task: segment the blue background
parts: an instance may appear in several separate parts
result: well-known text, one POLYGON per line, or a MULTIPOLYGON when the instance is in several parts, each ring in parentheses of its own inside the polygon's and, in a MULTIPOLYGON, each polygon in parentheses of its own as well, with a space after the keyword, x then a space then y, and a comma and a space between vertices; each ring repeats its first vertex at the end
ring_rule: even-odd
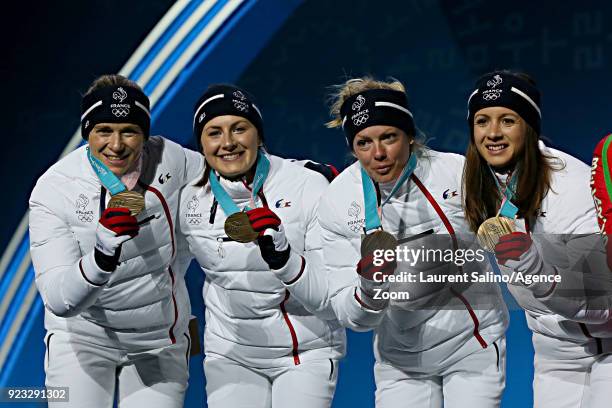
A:
MULTIPOLYGON (((605 99, 611 91, 612 30, 604 23, 612 18, 612 4, 602 1, 562 2, 546 1, 534 2, 436 1, 297 0, 269 1, 251 1, 214 40, 218 46, 193 60, 170 92, 156 107, 153 131, 191 145, 191 106, 210 82, 235 81, 256 95, 264 116, 268 150, 287 157, 310 158, 342 168, 349 162, 343 135, 322 125, 328 118, 326 99, 330 85, 342 82, 349 77, 370 74, 380 78, 395 77, 406 85, 417 124, 433 148, 463 153, 467 142, 466 99, 477 76, 498 67, 524 70, 534 76, 542 92, 543 133, 552 145, 589 162, 595 143, 610 131, 610 108, 605 99)), ((167 1, 126 2, 106 1, 98 2, 54 2, 53 8, 10 4, 3 16, 3 44, 8 56, 2 64, 3 88, 4 160, 0 161, 5 199, 0 214, 0 249, 5 247, 27 206, 27 198, 36 178, 55 161, 78 125, 80 94, 98 74, 117 71, 171 4, 167 1)), ((342 361, 334 407, 373 406, 371 334, 349 333, 349 355, 342 361)), ((531 407, 532 355, 531 339, 522 312, 513 308, 508 336, 507 384, 503 407, 531 407)), ((19 363, 5 385, 39 385, 44 383, 42 314, 39 307, 16 358, 19 363)), ((191 381, 186 406, 203 406, 201 357, 191 360, 191 381)), ((200 289, 203 277, 193 266, 187 275, 194 312, 201 318, 203 310, 200 289)))

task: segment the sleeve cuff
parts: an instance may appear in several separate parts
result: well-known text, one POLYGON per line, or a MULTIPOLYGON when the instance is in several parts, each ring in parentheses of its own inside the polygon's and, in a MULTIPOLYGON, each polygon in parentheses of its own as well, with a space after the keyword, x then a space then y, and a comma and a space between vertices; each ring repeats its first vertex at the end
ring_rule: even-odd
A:
POLYGON ((306 262, 304 258, 296 253, 292 251, 286 265, 282 268, 277 270, 273 270, 276 276, 286 285, 291 285, 298 281, 303 274, 306 266, 306 262))
POLYGON ((92 251, 86 255, 79 260, 78 267, 81 275, 84 280, 90 285, 96 287, 104 286, 108 281, 112 272, 108 272, 103 270, 98 267, 95 261, 94 256, 94 251, 92 251))

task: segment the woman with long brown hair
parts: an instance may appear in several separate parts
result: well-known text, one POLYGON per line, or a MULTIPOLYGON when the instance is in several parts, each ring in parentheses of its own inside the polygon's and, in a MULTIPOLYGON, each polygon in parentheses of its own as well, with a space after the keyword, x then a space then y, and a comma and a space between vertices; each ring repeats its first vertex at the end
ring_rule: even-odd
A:
POLYGON ((604 396, 601 378, 610 378, 612 365, 608 354, 612 349, 601 337, 610 337, 612 332, 601 325, 585 324, 595 311, 581 309, 578 304, 567 301, 558 294, 557 285, 564 277, 583 273, 584 267, 579 262, 603 259, 591 254, 597 252, 598 230, 595 211, 589 188, 590 167, 571 156, 546 146, 540 139, 541 123, 540 92, 529 75, 504 70, 486 74, 478 79, 468 102, 468 120, 471 136, 466 155, 463 179, 463 201, 466 217, 473 232, 477 232, 495 255, 491 262, 509 281, 508 289, 526 311, 527 323, 532 331, 535 354, 534 399, 536 407, 600 407, 603 402, 596 399, 604 396), (562 316, 554 313, 570 305, 572 310, 566 309, 562 316))

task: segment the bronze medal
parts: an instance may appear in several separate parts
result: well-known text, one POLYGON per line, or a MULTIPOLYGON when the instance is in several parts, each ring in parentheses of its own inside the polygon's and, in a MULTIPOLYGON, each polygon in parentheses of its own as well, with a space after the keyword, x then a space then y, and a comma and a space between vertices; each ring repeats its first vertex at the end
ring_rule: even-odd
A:
POLYGON ((238 212, 229 216, 224 223, 224 229, 228 237, 229 237, 235 241, 243 243, 247 243, 255 241, 259 234, 253 228, 249 220, 248 215, 244 212, 238 212))
POLYGON ((494 252, 496 246, 502 236, 514 232, 515 228, 514 221, 506 217, 497 216, 488 219, 483 222, 478 229, 477 233, 477 237, 480 244, 487 252, 494 252))
POLYGON ((378 230, 370 234, 364 236, 361 243, 361 256, 364 257, 372 253, 376 250, 380 249, 385 250, 390 249, 394 251, 397 247, 398 243, 397 239, 391 234, 382 230, 378 230))
POLYGON ((145 201, 143 195, 135 191, 130 191, 126 190, 116 194, 112 196, 107 205, 108 208, 113 208, 124 207, 128 208, 133 216, 137 216, 145 207, 145 201))

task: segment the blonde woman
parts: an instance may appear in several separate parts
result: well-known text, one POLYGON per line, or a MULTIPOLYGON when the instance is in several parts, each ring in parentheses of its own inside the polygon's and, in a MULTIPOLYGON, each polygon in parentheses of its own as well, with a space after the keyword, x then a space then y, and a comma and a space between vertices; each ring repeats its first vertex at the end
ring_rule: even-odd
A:
POLYGON ((404 86, 398 81, 380 81, 366 77, 352 79, 337 87, 331 112, 333 119, 327 126, 342 128, 350 151, 357 161, 341 173, 322 196, 318 211, 328 283, 327 307, 332 310, 343 325, 356 330, 374 329, 376 407, 499 407, 505 380, 505 332, 507 325, 507 313, 496 284, 477 292, 471 285, 430 283, 419 280, 420 274, 439 277, 457 274, 459 262, 432 259, 408 261, 397 257, 380 258, 380 244, 393 251, 399 242, 399 249, 436 249, 453 253, 471 243, 474 238, 464 217, 459 194, 464 158, 459 155, 431 150, 415 141, 416 129, 404 86), (417 278, 412 283, 407 277, 411 272, 417 278))

